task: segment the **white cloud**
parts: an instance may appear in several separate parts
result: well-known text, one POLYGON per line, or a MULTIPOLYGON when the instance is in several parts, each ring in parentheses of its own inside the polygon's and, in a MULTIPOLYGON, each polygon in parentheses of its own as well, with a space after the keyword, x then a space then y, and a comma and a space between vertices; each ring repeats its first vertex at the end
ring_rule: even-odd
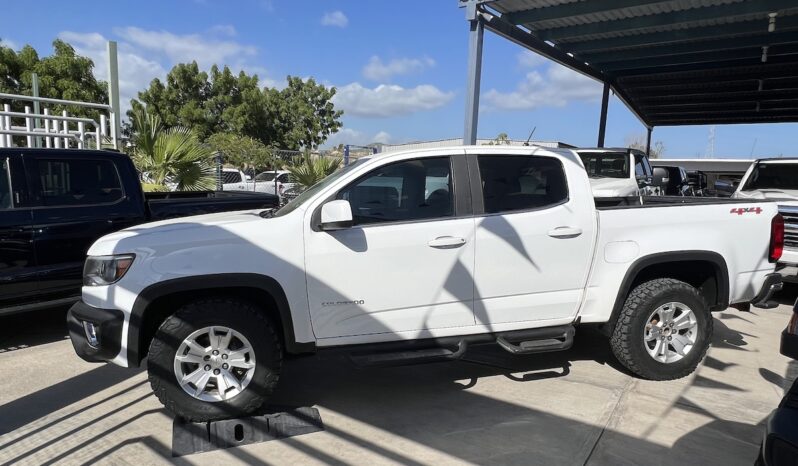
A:
POLYGON ((413 88, 404 88, 400 86, 382 84, 372 89, 355 82, 338 88, 333 100, 336 107, 343 109, 346 116, 379 117, 388 117, 405 115, 421 111, 430 110, 440 107, 451 101, 454 96, 454 92, 445 92, 432 85, 420 85, 413 88))
POLYGON ((372 81, 385 81, 396 75, 404 75, 421 72, 425 69, 435 65, 435 61, 429 57, 419 58, 400 58, 391 60, 385 64, 378 56, 372 56, 369 61, 362 70, 363 76, 372 81))
POLYGON ((349 20, 343 12, 340 11, 326 12, 321 19, 321 24, 325 26, 331 26, 343 28, 347 27, 349 20))
POLYGON ((373 141, 378 143, 389 144, 392 139, 391 135, 388 132, 384 131, 380 131, 373 137, 373 141))
MULTIPOLYGON (((229 65, 234 74, 244 69, 248 74, 258 74, 261 86, 284 87, 284 83, 271 79, 267 69, 250 63, 256 48, 228 40, 217 40, 196 34, 178 35, 163 31, 149 31, 138 28, 128 27, 114 31, 125 40, 118 41, 118 57, 120 88, 120 98, 123 112, 129 109, 130 98, 136 98, 139 92, 147 88, 154 78, 164 79, 169 69, 177 63, 188 62, 196 60, 202 69, 208 69, 212 64, 229 65)), ((94 74, 100 79, 107 80, 107 44, 108 38, 98 33, 80 33, 65 31, 57 36, 73 45, 78 53, 92 59, 95 64, 94 74)), ((221 34, 228 35, 235 33, 233 26, 217 26, 213 28, 221 34)))
POLYGON ((174 63, 183 63, 196 61, 201 68, 209 68, 212 64, 223 65, 235 65, 247 57, 253 57, 257 52, 256 47, 242 44, 231 40, 219 40, 196 34, 177 35, 167 31, 160 31, 146 30, 136 27, 114 28, 115 34, 124 39, 133 46, 164 56, 174 63))
POLYGON ((525 78, 512 92, 501 92, 493 88, 483 95, 486 110, 529 110, 544 107, 562 107, 572 101, 591 102, 599 99, 602 91, 601 85, 593 80, 559 65, 552 64, 542 73, 538 70, 527 73, 525 78))
POLYGON ((10 48, 15 51, 19 50, 18 45, 14 42, 8 39, 0 38, 0 46, 2 46, 10 48))
POLYGON ((545 58, 538 54, 528 50, 520 52, 517 56, 518 63, 523 67, 531 68, 535 68, 539 66, 547 61, 545 58))
POLYGON ((322 146, 326 148, 332 147, 341 144, 362 145, 363 146, 374 143, 381 143, 388 144, 392 139, 390 134, 385 131, 380 131, 375 134, 373 134, 347 127, 341 129, 336 133, 329 137, 322 146))
MULTIPOLYGON (((130 99, 137 97, 138 92, 145 89, 153 78, 164 78, 167 71, 159 62, 140 55, 126 43, 120 43, 118 47, 118 59, 120 98, 123 114, 129 107, 130 99)), ((108 81, 107 57, 107 38, 98 33, 79 33, 64 31, 57 36, 69 43, 75 48, 77 53, 91 58, 94 63, 94 74, 99 79, 108 81)))

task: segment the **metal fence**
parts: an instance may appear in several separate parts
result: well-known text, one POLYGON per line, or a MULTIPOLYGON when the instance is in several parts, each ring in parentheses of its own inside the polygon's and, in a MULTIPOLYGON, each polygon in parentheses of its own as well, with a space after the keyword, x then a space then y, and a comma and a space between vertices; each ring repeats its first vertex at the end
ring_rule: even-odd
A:
POLYGON ((115 115, 110 105, 104 104, 37 97, 0 93, 0 103, 2 107, 0 114, 0 148, 5 147, 75 148, 79 149, 100 148, 106 143, 115 149, 119 149, 118 138, 115 129, 115 115), (88 108, 100 111, 99 121, 70 115, 67 110, 63 110, 60 115, 52 114, 47 105, 56 105, 88 108), (12 111, 13 102, 24 103, 23 112, 12 111))

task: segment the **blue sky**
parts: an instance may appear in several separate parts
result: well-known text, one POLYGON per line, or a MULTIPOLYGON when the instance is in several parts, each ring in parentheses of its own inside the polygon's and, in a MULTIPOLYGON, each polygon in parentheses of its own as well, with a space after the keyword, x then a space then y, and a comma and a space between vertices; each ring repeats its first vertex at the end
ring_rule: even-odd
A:
MULTIPOLYGON (((27 2, 3 2, 3 44, 17 48, 29 43, 45 55, 51 52, 50 41, 59 36, 95 60, 97 76, 105 78, 105 40, 118 41, 122 98, 131 98, 155 77, 162 78, 175 63, 196 60, 206 69, 215 62, 258 74, 265 85, 281 86, 287 75, 310 77, 339 89, 335 104, 345 111, 344 128, 330 142, 360 144, 376 141, 394 143, 462 136, 467 52, 467 24, 456 0, 413 1, 259 0, 235 1, 193 0, 85 1, 75 2, 39 0, 36 21, 32 23, 27 2)), ((532 127, 537 127, 535 139, 562 141, 581 146, 596 145, 601 88, 598 83, 550 63, 486 31, 485 37, 479 137, 492 137, 503 131, 515 139, 525 139, 532 127)), ((753 157, 797 155, 798 124, 716 126, 715 157, 753 157)), ((667 157, 697 157, 707 153, 709 127, 656 127, 653 139, 664 141, 667 157)), ((644 134, 644 128, 618 100, 613 98, 609 111, 607 145, 623 145, 627 137, 644 134)))

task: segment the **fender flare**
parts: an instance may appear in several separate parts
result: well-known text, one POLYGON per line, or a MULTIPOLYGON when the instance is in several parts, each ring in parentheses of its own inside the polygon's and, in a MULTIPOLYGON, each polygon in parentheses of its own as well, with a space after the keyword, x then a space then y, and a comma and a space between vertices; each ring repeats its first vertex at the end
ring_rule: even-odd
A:
POLYGON ((650 266, 667 263, 694 261, 710 262, 714 267, 717 284, 717 302, 709 304, 710 311, 717 311, 725 309, 729 304, 729 278, 728 269, 725 259, 719 254, 712 251, 695 250, 693 251, 684 251, 656 253, 639 258, 628 268, 618 291, 610 319, 608 329, 613 327, 635 280, 641 271, 650 266))
POLYGON ((221 291, 231 288, 255 288, 266 292, 274 299, 282 325, 286 349, 290 353, 302 353, 315 351, 315 342, 296 342, 293 321, 289 304, 282 286, 273 277, 252 273, 224 273, 184 277, 168 280, 150 285, 139 293, 132 308, 127 334, 127 356, 129 364, 139 364, 143 358, 140 346, 142 325, 144 321, 144 314, 153 302, 160 298, 171 294, 194 291, 207 291, 217 289, 221 291))

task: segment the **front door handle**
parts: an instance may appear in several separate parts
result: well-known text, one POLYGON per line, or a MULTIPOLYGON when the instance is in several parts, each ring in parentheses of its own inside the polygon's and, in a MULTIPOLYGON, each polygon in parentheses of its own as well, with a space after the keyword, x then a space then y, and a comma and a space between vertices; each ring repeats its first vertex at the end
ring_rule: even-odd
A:
POLYGON ((431 247, 439 249, 448 249, 457 248, 462 246, 466 244, 466 240, 461 237, 445 236, 441 236, 429 241, 428 244, 431 247))
POLYGON ((558 227, 548 232, 548 236, 556 238, 572 238, 580 236, 582 233, 582 229, 579 228, 563 226, 564 227, 558 227))

